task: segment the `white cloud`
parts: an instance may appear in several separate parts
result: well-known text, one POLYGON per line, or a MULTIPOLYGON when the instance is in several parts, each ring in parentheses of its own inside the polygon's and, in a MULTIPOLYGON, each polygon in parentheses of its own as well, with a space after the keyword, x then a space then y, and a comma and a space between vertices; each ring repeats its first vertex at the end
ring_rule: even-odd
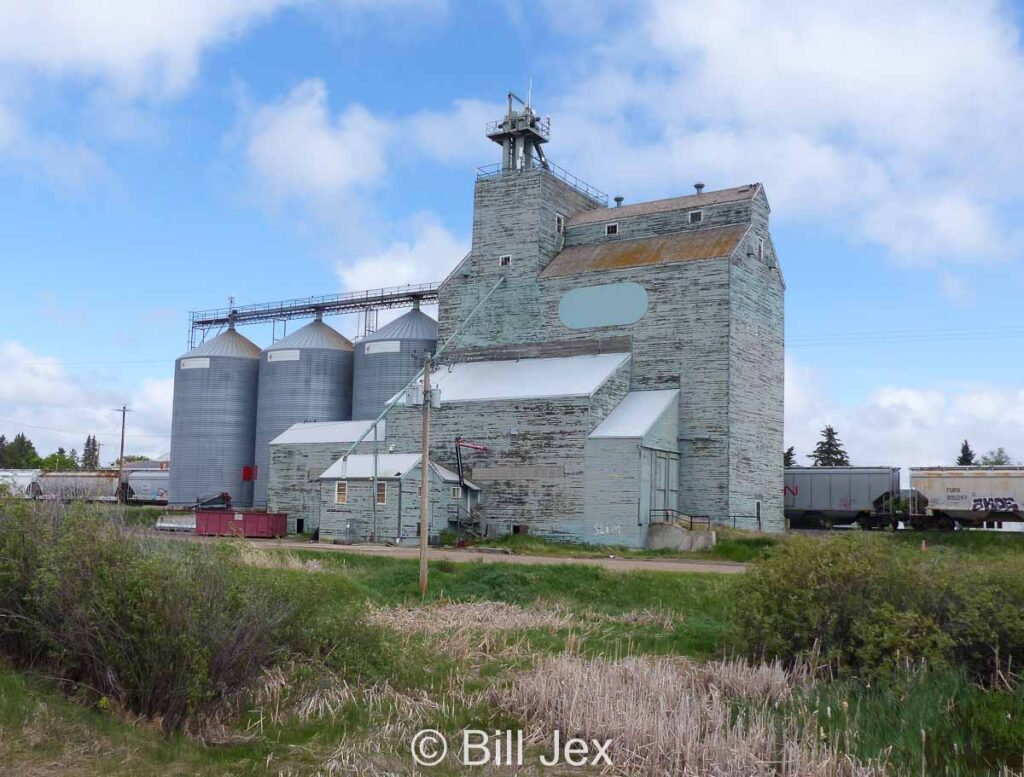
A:
POLYGON ((156 456, 168 451, 173 383, 172 379, 146 379, 137 390, 126 393, 119 387, 98 383, 92 378, 85 380, 69 372, 60 359, 38 353, 16 341, 0 342, 0 360, 6 367, 4 378, 0 383, 0 432, 9 438, 22 431, 34 442, 41 456, 47 455, 60 447, 81 452, 86 434, 95 434, 102 444, 101 453, 103 463, 108 463, 117 457, 120 431, 120 417, 111 410, 125 402, 133 410, 128 415, 126 433, 126 453, 156 456))
POLYGON ((880 387, 863 399, 846 404, 833 400, 834 392, 825 373, 788 359, 786 371, 786 446, 795 445, 798 463, 807 464, 806 456, 813 448, 826 424, 834 425, 855 465, 889 465, 902 467, 953 464, 962 440, 968 439, 977 454, 1003 445, 1016 459, 1024 459, 1024 390, 1007 386, 960 385, 923 389, 894 385, 880 387))
POLYGON ((822 223, 854 239, 867 239, 885 246, 898 260, 937 263, 997 260, 1019 255, 1019 231, 1006 223, 999 210, 1024 194, 1024 154, 1015 132, 1024 120, 1024 61, 1012 8, 993 0, 969 3, 949 0, 925 4, 876 0, 847 6, 803 0, 725 0, 712 6, 692 0, 651 0, 633 14, 615 18, 615 36, 594 34, 550 109, 555 116, 551 156, 566 160, 582 177, 634 199, 686 191, 695 179, 713 188, 758 180, 765 181, 777 219, 822 223))
POLYGON ((4 20, 0 34, 0 61, 53 76, 98 79, 108 82, 124 94, 133 96, 152 91, 160 95, 178 94, 190 85, 197 71, 200 54, 206 48, 245 31, 251 24, 277 10, 286 0, 149 0, 145 2, 105 2, 83 3, 72 0, 39 0, 29 3, 18 0, 0 1, 0 15, 4 20))
POLYGON ((387 169, 385 150, 391 131, 387 123, 378 119, 362 106, 352 105, 337 115, 332 115, 327 100, 327 89, 320 79, 310 79, 297 86, 281 101, 257 108, 245 122, 245 154, 247 162, 263 188, 275 199, 284 200, 295 198, 312 200, 321 203, 350 193, 359 188, 380 184, 387 169))
POLYGON ((484 133, 486 123, 500 118, 508 110, 498 103, 474 99, 454 99, 450 107, 439 110, 427 110, 416 113, 407 119, 402 126, 402 135, 410 139, 416 150, 425 154, 432 159, 447 164, 469 164, 478 165, 494 155, 494 146, 484 133))
POLYGON ((422 214, 412 221, 412 240, 394 242, 377 252, 359 257, 351 261, 339 261, 336 265, 336 272, 344 288, 348 290, 368 289, 409 284, 438 281, 444 278, 464 256, 469 250, 469 241, 458 237, 443 227, 430 215, 422 214))
POLYGON ((64 188, 78 189, 106 175, 106 167, 97 152, 80 137, 74 140, 38 131, 25 120, 33 104, 33 87, 38 82, 70 84, 86 95, 94 131, 105 138, 117 141, 155 138, 160 135, 159 123, 154 117, 153 106, 186 93, 196 79, 204 52, 244 35, 248 30, 289 6, 319 13, 324 23, 366 18, 388 23, 389 30, 410 20, 439 17, 447 10, 446 0, 104 0, 95 3, 76 0, 0 0, 0 81, 19 85, 20 100, 0 92, 0 156, 64 188))
POLYGON ((53 76, 101 80, 127 96, 172 96, 186 90, 195 78, 203 51, 241 35, 285 6, 298 6, 334 14, 436 15, 447 9, 444 0, 105 0, 101 2, 80 2, 76 0, 0 0, 0 62, 53 76))

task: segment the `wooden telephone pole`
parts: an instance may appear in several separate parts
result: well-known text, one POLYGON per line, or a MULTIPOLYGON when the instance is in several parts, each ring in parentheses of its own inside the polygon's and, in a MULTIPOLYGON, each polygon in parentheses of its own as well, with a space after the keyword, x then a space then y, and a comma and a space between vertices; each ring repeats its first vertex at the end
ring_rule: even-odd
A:
POLYGON ((427 595, 428 571, 427 556, 429 525, 429 435, 431 390, 430 386, 431 356, 428 352, 424 361, 423 386, 422 447, 420 498, 420 552, 419 585, 421 597, 427 595))
POLYGON ((127 501, 127 489, 124 480, 124 451, 126 420, 126 414, 130 410, 124 405, 118 409, 114 409, 114 412, 121 412, 121 418, 120 452, 119 461, 119 470, 117 494, 117 501, 122 503, 127 501))

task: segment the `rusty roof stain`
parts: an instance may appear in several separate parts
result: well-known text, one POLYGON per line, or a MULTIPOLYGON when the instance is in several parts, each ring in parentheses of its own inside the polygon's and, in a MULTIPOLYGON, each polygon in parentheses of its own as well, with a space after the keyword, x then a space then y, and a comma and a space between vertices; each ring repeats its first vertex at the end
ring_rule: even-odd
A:
POLYGON ((622 206, 583 211, 572 216, 567 223, 569 227, 605 222, 613 222, 621 218, 708 206, 752 199, 761 188, 759 182, 744 186, 622 206))
POLYGON ((730 256, 750 226, 745 224, 693 230, 670 235, 633 239, 609 239, 596 243, 569 247, 560 252, 541 274, 541 278, 563 277, 585 273, 726 257, 730 256))

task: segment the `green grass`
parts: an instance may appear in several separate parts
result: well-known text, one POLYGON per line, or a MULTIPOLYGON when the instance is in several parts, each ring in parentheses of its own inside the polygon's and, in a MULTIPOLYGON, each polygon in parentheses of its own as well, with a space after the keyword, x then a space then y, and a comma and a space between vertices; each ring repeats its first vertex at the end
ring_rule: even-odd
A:
POLYGON ((959 530, 951 532, 927 531, 904 531, 886 535, 899 545, 917 547, 924 541, 928 547, 941 547, 961 551, 972 555, 983 556, 1024 555, 1024 533, 997 532, 970 530, 959 530))
POLYGON ((799 702, 816 709, 818 726, 833 740, 864 758, 877 759, 885 756, 899 774, 923 773, 960 775, 993 773, 1003 764, 1020 769, 1024 755, 1024 686, 1015 691, 983 689, 956 671, 915 672, 895 676, 890 682, 869 686, 859 681, 844 681, 817 685, 814 691, 799 702))
MULTIPOLYGON (((181 736, 163 738, 154 727, 131 723, 108 711, 87 707, 62 693, 44 678, 0 666, 0 773, 140 775, 254 775, 315 773, 339 741, 375 737, 382 720, 364 704, 349 704, 335 720, 263 722, 259 737, 231 744, 205 745, 181 736)), ((673 625, 629 624, 609 618, 600 627, 577 633, 572 629, 526 629, 516 633, 536 655, 559 653, 569 648, 580 655, 673 654, 702 658, 731 654, 737 647, 730 605, 745 576, 640 571, 621 573, 584 565, 535 565, 439 561, 431 563, 428 602, 485 600, 532 606, 559 606, 585 620, 588 615, 618 616, 644 609, 669 614, 673 625)), ((867 759, 887 751, 896 774, 920 774, 923 753, 928 774, 984 775, 997 762, 1017 763, 1024 748, 1024 692, 985 691, 955 673, 920 673, 876 686, 852 679, 817 686, 811 695, 793 702, 813 710, 824 734, 867 759)), ((421 606, 416 560, 300 550, 281 550, 265 545, 263 554, 317 562, 321 570, 251 567, 247 574, 286 588, 311 589, 318 603, 311 629, 325 628, 355 601, 379 607, 421 606)), ((426 691, 439 698, 455 679, 465 679, 474 692, 506 679, 509 670, 524 667, 532 658, 492 659, 470 668, 415 638, 402 644, 396 637, 394 655, 367 660, 357 673, 368 682, 384 680, 398 689, 426 691)), ((504 719, 485 703, 445 705, 431 714, 431 723, 441 730, 456 731, 462 727, 518 727, 517 721, 504 719)), ((968 533, 896 536, 894 543, 949 545, 969 554, 999 554, 1023 547, 995 536, 968 533)), ((720 558, 749 561, 769 552, 781 539, 726 533, 720 544, 720 558)), ((508 541, 515 552, 554 555, 567 547, 527 537, 508 541)), ((232 728, 236 734, 260 724, 260 716, 249 706, 232 728)), ((570 555, 609 554, 608 548, 569 546, 570 555)), ((398 770, 409 767, 407 760, 396 763, 398 770)))
POLYGON ((606 558, 610 556, 637 559, 675 558, 689 560, 707 560, 741 562, 751 562, 769 553, 780 541, 784 541, 784 535, 768 535, 729 529, 717 529, 717 544, 711 551, 681 552, 669 550, 657 550, 635 549, 619 546, 555 541, 531 535, 507 535, 477 542, 475 546, 507 549, 515 554, 569 558, 606 558))
MULTIPOLYGON (((596 649, 612 652, 632 641, 634 652, 676 653, 705 658, 728 649, 730 589, 736 583, 730 576, 649 571, 613 572, 596 567, 572 564, 535 566, 477 562, 457 563, 444 561, 431 563, 427 601, 459 601, 488 600, 528 606, 538 602, 559 605, 584 616, 591 611, 613 616, 641 609, 669 612, 678 625, 668 634, 622 627, 617 634, 613 629, 596 649)), ((332 574, 316 576, 321 605, 327 611, 344 597, 358 596, 380 606, 413 606, 423 603, 418 591, 418 561, 349 554, 325 554, 312 551, 295 551, 296 556, 321 563, 332 574)))

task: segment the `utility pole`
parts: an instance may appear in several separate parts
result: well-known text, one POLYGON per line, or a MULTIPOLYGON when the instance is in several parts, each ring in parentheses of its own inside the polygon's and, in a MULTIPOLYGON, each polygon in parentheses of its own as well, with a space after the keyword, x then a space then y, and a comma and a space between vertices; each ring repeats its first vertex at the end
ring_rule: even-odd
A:
POLYGON ((126 413, 130 411, 125 404, 120 408, 112 411, 121 413, 121 428, 120 445, 119 468, 117 500, 122 503, 126 501, 126 490, 124 480, 124 449, 126 421, 126 413))
POLYGON ((425 596, 427 591, 428 571, 427 557, 429 522, 429 434, 431 391, 430 384, 431 362, 431 354, 427 353, 424 360, 423 381, 422 459, 421 465, 420 504, 420 552, 419 585, 421 597, 425 596))

